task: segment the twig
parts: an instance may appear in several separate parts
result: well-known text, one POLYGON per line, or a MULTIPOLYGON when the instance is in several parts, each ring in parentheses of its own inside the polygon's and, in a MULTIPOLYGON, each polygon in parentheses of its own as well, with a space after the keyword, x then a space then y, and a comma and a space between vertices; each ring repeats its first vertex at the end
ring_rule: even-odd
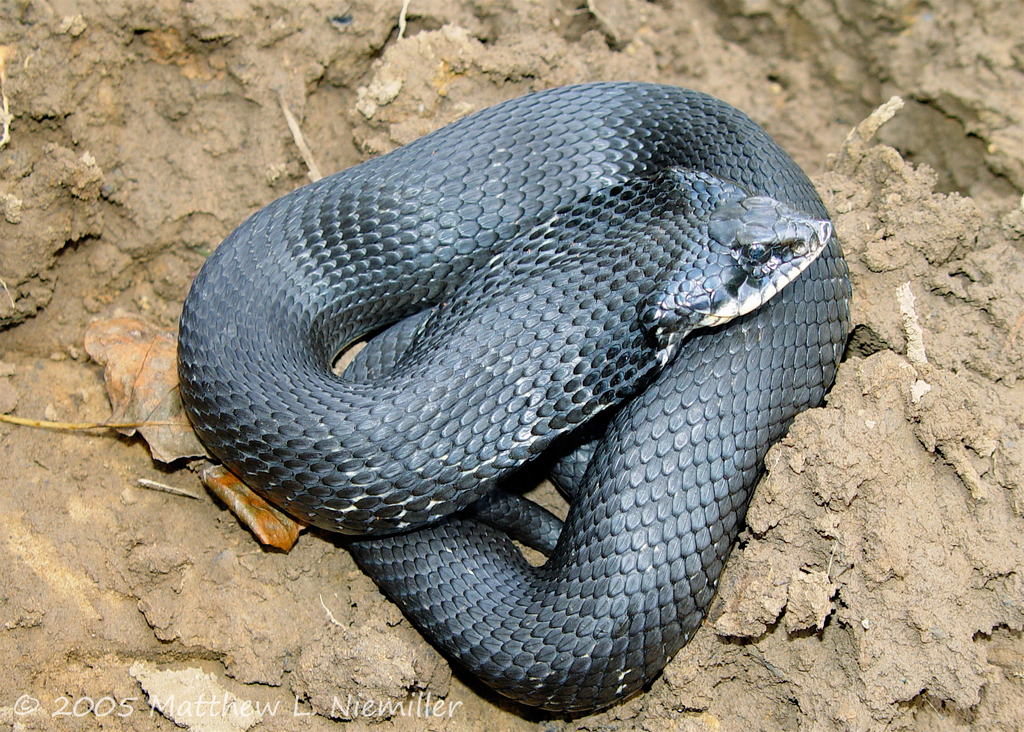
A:
POLYGON ((5 281, 0 277, 0 286, 7 295, 11 303, 12 308, 16 308, 16 304, 12 294, 11 294, 5 281))
POLYGON ((399 29, 397 39, 403 39, 407 24, 407 14, 411 0, 403 0, 403 1, 398 20, 398 27, 399 29))
POLYGON ((32 419, 0 414, 0 421, 16 425, 43 429, 75 431, 102 429, 135 429, 147 426, 172 426, 179 423, 167 420, 161 421, 149 421, 129 423, 107 423, 85 422, 78 423, 32 419))
POLYGON ((137 479, 138 484, 146 488, 160 491, 176 495, 187 497, 201 501, 201 496, 177 487, 142 478, 137 479))
POLYGON ((6 83, 6 64, 9 58, 13 56, 15 52, 13 48, 5 46, 0 46, 0 150, 10 141, 10 127, 13 117, 10 113, 9 108, 9 104, 5 89, 6 83))
POLYGON ((833 581, 831 577, 831 571, 836 552, 838 548, 840 540, 836 539, 833 544, 830 553, 829 560, 826 571, 826 577, 828 578, 829 582, 833 581))
POLYGON ((319 170, 311 151, 306 142, 299 126, 294 116, 290 110, 285 100, 283 90, 279 94, 279 100, 281 108, 294 141, 307 167, 308 171, 307 175, 313 183, 323 177, 319 170))
POLYGON ((0 129, 0 148, 3 148, 10 140, 10 125, 13 118, 9 111, 9 106, 7 97, 3 90, 3 86, 0 82, 0 125, 3 129, 0 129))
POLYGON ((323 600, 321 593, 319 599, 321 605, 325 611, 330 622, 334 625, 340 627, 344 627, 335 617, 330 609, 326 605, 323 600))

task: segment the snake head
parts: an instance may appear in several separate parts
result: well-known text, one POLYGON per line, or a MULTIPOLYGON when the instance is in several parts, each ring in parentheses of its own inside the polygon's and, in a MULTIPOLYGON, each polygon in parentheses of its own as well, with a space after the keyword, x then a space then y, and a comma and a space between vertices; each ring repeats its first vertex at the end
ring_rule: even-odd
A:
POLYGON ((720 325, 756 309, 776 295, 814 261, 832 237, 833 229, 829 221, 808 216, 769 196, 745 196, 721 202, 698 227, 707 249, 671 277, 665 288, 655 292, 641 313, 641 325, 659 349, 658 359, 663 366, 670 361, 682 340, 694 329, 720 325))

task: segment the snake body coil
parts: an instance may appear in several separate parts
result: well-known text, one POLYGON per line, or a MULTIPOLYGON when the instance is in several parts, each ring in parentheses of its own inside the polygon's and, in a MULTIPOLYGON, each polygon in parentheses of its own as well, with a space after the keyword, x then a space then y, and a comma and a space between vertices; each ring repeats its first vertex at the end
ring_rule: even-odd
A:
MULTIPOLYGON (((832 381, 848 330, 848 281, 841 253, 813 187, 789 157, 748 118, 722 102, 696 92, 641 83, 603 83, 538 92, 479 112, 386 155, 297 190, 254 214, 226 239, 197 276, 180 320, 179 370, 183 400, 199 435, 216 457, 272 501, 311 524, 369 537, 350 546, 359 563, 430 639, 496 689, 522 702, 558 711, 585 711, 605 706, 645 685, 690 637, 706 612, 767 449, 800 410, 819 404, 832 381), (495 489, 508 475, 602 411, 610 419, 579 482, 560 537, 544 567, 530 567, 505 532, 462 510, 495 489), (747 216, 826 247, 811 264, 758 291, 750 282, 768 282, 719 251, 714 275, 706 252, 725 239, 744 240, 747 216), (431 307, 416 327, 418 335, 395 362, 362 378, 337 379, 329 369, 338 350, 365 334, 431 307)), ((747 242, 742 256, 760 262, 781 258, 747 242)))

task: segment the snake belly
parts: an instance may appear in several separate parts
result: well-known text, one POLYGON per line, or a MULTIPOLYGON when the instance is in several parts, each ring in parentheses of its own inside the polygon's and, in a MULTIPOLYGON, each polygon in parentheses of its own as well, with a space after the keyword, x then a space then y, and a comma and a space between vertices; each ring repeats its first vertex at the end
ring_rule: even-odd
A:
MULTIPOLYGON (((660 372, 633 368, 628 378, 609 387, 617 399, 652 381, 615 413, 588 463, 554 551, 544 567, 530 567, 506 534, 460 512, 612 399, 594 395, 589 414, 562 411, 555 420, 491 423, 486 410, 463 408, 458 396, 462 377, 454 368, 429 389, 393 389, 390 404, 379 401, 389 385, 340 381, 329 370, 336 353, 355 339, 439 303, 561 208, 622 182, 675 167, 705 172, 824 220, 826 212, 807 177, 750 118, 708 95, 663 85, 601 82, 534 93, 481 111, 395 151, 299 189, 254 214, 224 241, 197 276, 183 309, 179 341, 179 373, 183 402, 202 441, 225 465, 274 503, 311 524, 348 534, 380 537, 351 543, 356 559, 429 639, 498 691, 523 703, 565 713, 602 708, 644 687, 691 636, 706 612, 768 449, 800 411, 820 403, 835 374, 849 328, 847 271, 834 237, 819 258, 767 304, 729 324, 692 333, 660 372)), ((508 413, 523 368, 502 393, 508 413)), ((539 358, 560 352, 558 343, 538 343, 539 358)), ((650 362, 638 340, 636 358, 625 365, 650 362)), ((505 338, 491 329, 495 353, 505 338)))

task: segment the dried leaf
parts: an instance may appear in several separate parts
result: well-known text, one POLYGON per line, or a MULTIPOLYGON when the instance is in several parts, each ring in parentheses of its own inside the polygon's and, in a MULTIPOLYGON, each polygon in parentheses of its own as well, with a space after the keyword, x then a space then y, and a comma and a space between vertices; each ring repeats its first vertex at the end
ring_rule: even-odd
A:
MULTIPOLYGON (((187 457, 205 456, 206 452, 193 431, 181 403, 177 385, 176 352, 176 338, 174 334, 136 316, 120 316, 92 323, 85 335, 84 348, 95 361, 105 366, 104 376, 107 390, 113 409, 110 421, 114 423, 139 423, 138 430, 149 446, 153 458, 164 463, 187 457)), ((135 433, 135 428, 125 428, 118 431, 130 435, 135 433)))
POLYGON ((269 504, 245 485, 242 481, 224 467, 217 465, 208 465, 200 471, 200 477, 204 485, 224 502, 229 508, 253 533, 262 544, 288 551, 294 546, 302 526, 269 504))

